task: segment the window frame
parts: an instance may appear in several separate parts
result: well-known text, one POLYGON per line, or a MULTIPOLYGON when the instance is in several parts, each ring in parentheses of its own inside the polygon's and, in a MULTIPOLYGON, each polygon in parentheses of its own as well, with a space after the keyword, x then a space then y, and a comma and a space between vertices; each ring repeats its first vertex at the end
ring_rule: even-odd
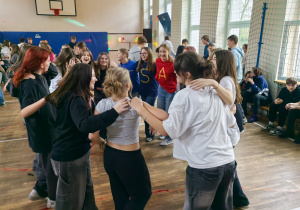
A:
MULTIPOLYGON (((231 19, 231 5, 233 0, 228 0, 227 3, 228 7, 227 5, 228 12, 227 19, 227 36, 225 38, 225 44, 224 48, 227 48, 227 38, 233 34, 229 34, 230 30, 233 29, 249 28, 250 30, 251 19, 250 17, 250 20, 238 21, 230 21, 231 19)), ((252 2, 252 10, 253 8, 253 2, 254 0, 252 2)), ((252 17, 252 13, 251 11, 251 15, 252 17)), ((249 39, 249 34, 248 37, 249 39)))
POLYGON ((288 75, 291 75, 297 79, 300 79, 300 28, 300 20, 293 20, 289 21, 285 21, 284 26, 282 38, 280 54, 279 58, 279 62, 277 74, 277 79, 280 80, 285 80, 289 77, 288 75), (298 33, 291 42, 293 43, 297 43, 299 45, 295 48, 295 52, 292 55, 293 62, 292 67, 288 67, 287 71, 287 75, 285 75, 284 76, 286 65, 290 66, 290 63, 287 62, 287 60, 286 56, 288 55, 287 51, 289 50, 287 47, 289 43, 290 38, 289 35, 290 31, 289 28, 293 26, 298 27, 298 29, 297 33, 298 33), (299 67, 299 69, 296 68, 299 67), (295 73, 295 74, 292 73, 296 72, 295 73))
MULTIPOLYGON (((200 22, 199 20, 199 25, 193 25, 191 24, 192 16, 191 18, 192 14, 192 0, 189 0, 188 3, 189 4, 188 7, 188 23, 189 27, 188 25, 189 30, 188 33, 189 41, 190 43, 192 39, 191 34, 192 36, 192 31, 194 31, 198 30, 199 32, 199 45, 197 46, 193 46, 196 48, 197 52, 199 51, 200 43, 200 22)), ((200 20, 201 18, 201 8, 202 0, 198 0, 200 1, 200 20)))

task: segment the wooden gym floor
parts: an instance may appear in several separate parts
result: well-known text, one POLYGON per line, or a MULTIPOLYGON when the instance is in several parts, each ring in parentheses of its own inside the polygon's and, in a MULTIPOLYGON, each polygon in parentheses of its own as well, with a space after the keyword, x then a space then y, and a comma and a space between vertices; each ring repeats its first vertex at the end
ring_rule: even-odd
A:
MULTIPOLYGON (((292 209, 300 207, 300 145, 295 145, 291 140, 274 137, 260 131, 260 126, 253 124, 247 124, 244 132, 238 145, 235 149, 236 159, 238 163, 238 172, 240 180, 245 192, 248 197, 251 204, 248 209, 292 209)), ((32 163, 35 155, 28 146, 26 129, 19 114, 20 107, 17 99, 11 97, 5 92, 6 106, 0 108, 0 209, 11 209, 38 210, 45 209, 45 200, 33 201, 28 200, 27 197, 34 185, 36 179, 35 174, 32 170, 32 163)), ((152 184, 153 194, 146 207, 149 210, 169 210, 182 209, 184 198, 185 176, 186 162, 172 158, 172 145, 164 147, 159 146, 160 140, 157 139, 149 143, 145 142, 144 125, 140 125, 140 142, 150 173, 152 184)), ((114 209, 108 178, 103 167, 103 162, 102 153, 99 148, 93 147, 91 153, 92 176, 94 181, 95 195, 98 208, 104 210, 110 210, 114 209)))

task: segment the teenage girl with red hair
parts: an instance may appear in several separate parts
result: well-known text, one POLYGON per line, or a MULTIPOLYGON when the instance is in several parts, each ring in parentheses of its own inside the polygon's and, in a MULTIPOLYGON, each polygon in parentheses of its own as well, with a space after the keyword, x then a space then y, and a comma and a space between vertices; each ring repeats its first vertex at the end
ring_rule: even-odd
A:
MULTIPOLYGON (((23 64, 14 75, 13 80, 14 85, 19 88, 19 100, 21 107, 21 115, 25 120, 28 136, 29 145, 37 155, 38 159, 41 163, 46 176, 48 197, 47 200, 47 207, 52 208, 55 206, 57 178, 54 174, 50 159, 50 155, 52 150, 52 139, 54 124, 54 111, 52 106, 43 99, 49 92, 49 88, 46 79, 42 74, 48 70, 50 63, 50 53, 48 50, 37 47, 30 47, 26 53, 23 62, 23 64), (30 78, 25 80, 25 77, 30 74, 34 74, 35 79, 30 78)), ((41 180, 37 180, 36 184, 29 196, 30 199, 38 199, 45 196, 40 193, 44 190, 41 187, 41 180)))

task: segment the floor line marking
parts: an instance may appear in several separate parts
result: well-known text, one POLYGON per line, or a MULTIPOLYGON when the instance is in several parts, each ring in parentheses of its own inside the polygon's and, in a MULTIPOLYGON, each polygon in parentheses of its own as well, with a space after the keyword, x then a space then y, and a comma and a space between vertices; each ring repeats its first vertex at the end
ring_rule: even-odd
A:
POLYGON ((19 122, 14 124, 1 128, 0 127, 0 131, 4 130, 10 127, 12 127, 19 124, 22 124, 24 122, 19 122))
MULTIPOLYGON (((257 125, 263 128, 264 127, 266 127, 256 122, 253 122, 253 124, 257 125)), ((293 139, 288 137, 287 139, 291 140, 292 141, 296 141, 293 139)))
POLYGON ((28 139, 29 138, 18 138, 20 139, 16 139, 4 140, 0 141, 0 143, 14 141, 16 141, 28 139))
POLYGON ((5 101, 5 103, 10 102, 18 102, 18 100, 14 100, 16 101, 5 101))

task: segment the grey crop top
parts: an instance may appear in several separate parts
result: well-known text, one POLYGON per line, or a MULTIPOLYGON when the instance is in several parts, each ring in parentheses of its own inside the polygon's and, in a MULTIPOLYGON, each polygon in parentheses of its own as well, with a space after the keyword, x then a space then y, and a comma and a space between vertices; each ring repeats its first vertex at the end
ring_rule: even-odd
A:
MULTIPOLYGON (((139 142, 139 129, 138 131, 140 121, 141 119, 136 111, 132 109, 129 110, 122 113, 121 113, 114 123, 108 127, 107 128, 107 139, 109 142, 121 145, 129 145, 134 144, 139 142)), ((111 97, 110 98, 104 99, 103 99, 97 104, 96 109, 99 113, 102 113, 114 107, 117 102, 114 102, 111 97)))

